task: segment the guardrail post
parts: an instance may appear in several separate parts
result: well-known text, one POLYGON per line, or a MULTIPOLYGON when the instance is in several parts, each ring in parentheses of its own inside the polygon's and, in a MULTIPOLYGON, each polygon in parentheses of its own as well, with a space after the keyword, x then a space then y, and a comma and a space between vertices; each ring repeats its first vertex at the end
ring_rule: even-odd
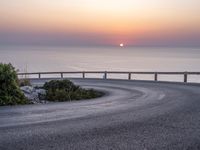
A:
POLYGON ((63 80, 63 73, 61 73, 61 77, 63 80))
POLYGON ((185 72, 184 75, 184 82, 187 83, 187 72, 185 72))
POLYGON ((128 79, 131 80, 131 73, 128 73, 128 79))
POLYGON ((41 77, 41 74, 39 72, 38 76, 40 80, 41 77))
POLYGON ((105 71, 104 75, 104 79, 107 79, 107 71, 105 71))
POLYGON ((85 78, 85 72, 82 73, 82 78, 85 78))
POLYGON ((154 80, 157 81, 158 81, 158 73, 155 73, 154 76, 154 80))

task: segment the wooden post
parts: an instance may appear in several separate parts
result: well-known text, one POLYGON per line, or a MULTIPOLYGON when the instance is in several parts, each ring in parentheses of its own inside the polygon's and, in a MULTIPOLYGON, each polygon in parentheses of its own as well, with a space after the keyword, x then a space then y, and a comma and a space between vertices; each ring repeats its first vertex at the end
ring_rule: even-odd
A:
POLYGON ((85 72, 83 72, 82 75, 83 78, 85 78, 85 72))
POLYGON ((187 72, 185 72, 184 75, 184 82, 187 83, 187 72))
POLYGON ((41 77, 41 74, 39 72, 38 76, 40 80, 41 77))
POLYGON ((61 73, 61 77, 63 80, 63 73, 61 73))
POLYGON ((154 75, 154 80, 157 81, 158 81, 158 74, 156 72, 154 75))
POLYGON ((128 73, 128 79, 131 80, 131 73, 128 73))

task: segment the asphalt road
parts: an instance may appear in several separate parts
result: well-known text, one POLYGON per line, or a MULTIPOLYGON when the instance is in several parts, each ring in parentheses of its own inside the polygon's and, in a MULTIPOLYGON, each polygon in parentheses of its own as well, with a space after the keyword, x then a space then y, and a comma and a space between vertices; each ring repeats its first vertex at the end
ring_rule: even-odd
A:
MULTIPOLYGON (((57 103, 53 103, 42 105, 12 106, 0 107, 0 150, 89 150, 149 150, 200 150, 200 85, 196 84, 160 83, 139 81, 107 80, 87 79, 73 79, 75 83, 87 88, 93 88, 107 92, 104 97, 93 100, 88 100, 69 102, 57 103)), ((43 83, 38 81, 37 84, 43 83)))

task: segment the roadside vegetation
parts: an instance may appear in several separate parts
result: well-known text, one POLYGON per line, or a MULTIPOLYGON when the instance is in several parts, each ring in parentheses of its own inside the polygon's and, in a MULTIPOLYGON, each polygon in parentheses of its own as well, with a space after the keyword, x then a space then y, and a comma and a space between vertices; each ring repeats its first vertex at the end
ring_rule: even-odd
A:
POLYGON ((103 93, 98 91, 92 90, 94 89, 84 89, 79 86, 72 84, 74 83, 68 80, 53 80, 49 82, 46 82, 43 87, 46 91, 46 94, 45 99, 49 101, 69 101, 73 100, 90 99, 100 97, 104 94, 103 93))
POLYGON ((30 80, 26 78, 24 79, 20 79, 19 78, 18 83, 20 87, 25 86, 31 86, 30 80))
POLYGON ((29 103, 27 99, 25 97, 23 93, 20 89, 18 82, 19 82, 15 68, 10 64, 6 64, 0 63, 0 106, 9 105, 26 104, 28 104, 29 103))
POLYGON ((6 64, 0 63, 0 106, 12 105, 16 105, 20 104, 21 105, 26 104, 41 103, 42 101, 46 101, 59 102, 76 100, 89 99, 100 97, 104 94, 103 93, 92 89, 84 89, 79 86, 75 85, 69 80, 54 80, 47 82, 42 86, 44 87, 33 87, 30 82, 29 79, 18 79, 17 72, 14 67, 10 64, 6 64))

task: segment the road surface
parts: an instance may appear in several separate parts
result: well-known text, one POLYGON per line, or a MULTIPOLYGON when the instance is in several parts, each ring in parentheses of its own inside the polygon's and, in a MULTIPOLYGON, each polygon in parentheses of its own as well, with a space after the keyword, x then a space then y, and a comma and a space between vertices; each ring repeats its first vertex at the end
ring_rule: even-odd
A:
MULTIPOLYGON (((42 105, 12 106, 0 107, 0 150, 89 150, 164 150, 200 150, 200 84, 185 84, 137 81, 115 80, 81 79, 72 79, 75 83, 86 88, 94 88, 105 92, 106 96, 92 100, 88 100, 69 102, 53 103, 42 105)), ((39 81, 34 84, 42 84, 42 80, 39 81)))

